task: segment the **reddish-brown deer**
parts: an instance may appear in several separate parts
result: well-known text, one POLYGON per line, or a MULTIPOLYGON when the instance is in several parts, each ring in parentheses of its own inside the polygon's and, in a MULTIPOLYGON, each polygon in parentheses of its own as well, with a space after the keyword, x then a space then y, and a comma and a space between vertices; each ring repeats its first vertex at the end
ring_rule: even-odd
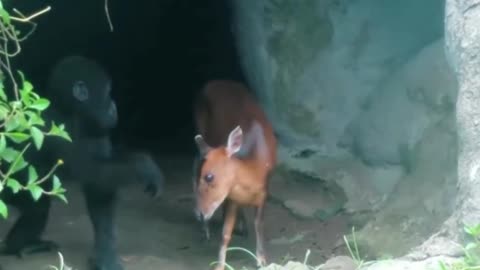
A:
POLYGON ((237 216, 237 212, 241 207, 250 206, 255 208, 254 226, 256 237, 256 255, 258 259, 257 263, 260 267, 266 265, 263 230, 264 224, 264 207, 266 202, 269 176, 276 163, 277 142, 271 125, 262 109, 244 85, 238 82, 223 80, 209 81, 204 87, 195 105, 195 120, 198 134, 194 138, 201 156, 201 160, 194 182, 196 206, 195 211, 200 220, 207 222, 213 215, 220 205, 224 204, 225 209, 222 239, 219 254, 219 262, 215 270, 221 270, 225 269, 226 251, 231 239, 237 216))

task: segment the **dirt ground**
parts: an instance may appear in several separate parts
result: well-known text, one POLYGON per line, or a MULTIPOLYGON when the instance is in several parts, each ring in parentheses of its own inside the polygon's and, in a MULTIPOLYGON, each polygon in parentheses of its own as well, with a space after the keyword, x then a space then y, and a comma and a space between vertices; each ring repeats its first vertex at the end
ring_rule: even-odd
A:
MULTIPOLYGON (((212 238, 209 242, 202 242, 200 227, 193 217, 192 201, 184 198, 189 196, 191 191, 191 157, 180 156, 175 158, 171 156, 167 159, 159 159, 159 163, 164 171, 167 181, 163 197, 154 201, 142 193, 140 188, 129 187, 122 190, 121 197, 117 212, 117 228, 118 250, 124 262, 126 270, 133 269, 143 270, 158 269, 178 270, 197 269, 209 269, 209 264, 216 260, 220 236, 218 215, 211 226, 212 238)), ((314 265, 322 262, 334 254, 334 249, 347 231, 346 218, 340 215, 325 222, 301 220, 294 217, 280 205, 269 203, 266 210, 266 241, 269 262, 281 263, 293 259, 303 260, 307 249, 311 250, 309 262, 314 265)), ((69 205, 55 200, 45 238, 56 241, 61 247, 61 251, 67 264, 78 270, 86 269, 87 257, 90 253, 92 238, 90 223, 86 214, 83 199, 76 186, 67 186, 69 205)), ((48 265, 58 265, 58 255, 54 253, 33 255, 22 259, 10 257, 0 257, 0 262, 5 270, 34 270, 47 269, 48 265)), ((253 210, 246 211, 249 224, 249 238, 234 236, 230 247, 242 247, 255 251, 255 242, 252 223, 253 210)), ((248 255, 239 251, 233 251, 226 256, 228 261, 233 267, 245 266, 249 269, 255 269, 255 261, 248 255)), ((7 230, 12 224, 16 213, 12 212, 9 221, 0 223, 0 237, 4 237, 7 230)))

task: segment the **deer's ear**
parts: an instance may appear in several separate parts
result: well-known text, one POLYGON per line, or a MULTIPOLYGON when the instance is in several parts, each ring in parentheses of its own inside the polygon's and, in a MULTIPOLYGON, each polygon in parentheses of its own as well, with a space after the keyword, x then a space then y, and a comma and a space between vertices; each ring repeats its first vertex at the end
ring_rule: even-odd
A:
POLYGON ((194 137, 198 149, 201 155, 204 156, 211 150, 211 147, 208 145, 200 134, 199 134, 194 137))
POLYGON ((228 156, 230 157, 240 151, 241 147, 243 143, 243 132, 240 126, 237 126, 236 128, 231 131, 228 138, 227 149, 228 156))

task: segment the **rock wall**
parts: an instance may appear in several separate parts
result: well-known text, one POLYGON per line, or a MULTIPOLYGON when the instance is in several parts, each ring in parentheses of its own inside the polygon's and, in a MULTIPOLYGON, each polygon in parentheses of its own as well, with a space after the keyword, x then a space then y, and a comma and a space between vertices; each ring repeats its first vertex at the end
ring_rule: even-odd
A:
MULTIPOLYGON (((343 208, 349 212, 376 211, 376 221, 369 222, 362 231, 367 246, 378 256, 378 246, 393 255, 402 253, 428 235, 452 211, 455 188, 457 147, 454 115, 457 90, 457 83, 445 57, 443 35, 444 1, 434 0, 326 0, 322 1, 310 0, 232 0, 235 15, 233 27, 244 70, 251 86, 258 95, 277 131, 280 143, 280 167, 341 186, 346 199, 343 208), (384 242, 385 236, 392 240, 384 242)), ((297 198, 288 198, 300 206, 303 199, 300 194, 297 198)), ((322 206, 317 206, 308 198, 309 207, 330 207, 322 201, 322 206)))

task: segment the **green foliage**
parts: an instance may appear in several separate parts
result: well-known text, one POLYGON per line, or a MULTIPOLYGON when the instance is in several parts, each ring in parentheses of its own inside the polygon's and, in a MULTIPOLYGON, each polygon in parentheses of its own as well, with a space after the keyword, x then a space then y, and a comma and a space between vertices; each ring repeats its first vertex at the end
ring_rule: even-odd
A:
MULTIPOLYGON (((26 39, 28 35, 23 37, 19 37, 20 33, 14 26, 14 22, 23 23, 36 26, 31 19, 49 10, 49 8, 27 17, 18 12, 19 17, 13 16, 4 8, 2 0, 0 1, 0 131, 0 187, 0 195, 7 187, 15 194, 24 191, 29 192, 34 200, 38 201, 43 195, 55 196, 66 202, 65 191, 61 184, 60 180, 54 173, 58 166, 63 164, 63 160, 58 160, 47 174, 40 177, 34 165, 24 158, 25 151, 30 150, 32 143, 34 147, 33 151, 41 151, 46 136, 56 136, 71 142, 71 139, 63 124, 57 125, 52 121, 48 127, 42 115, 50 106, 50 101, 40 96, 34 91, 34 87, 21 71, 17 71, 16 79, 9 60, 21 51, 20 42, 26 39), (15 177, 21 170, 28 170, 28 182, 24 185, 15 177), (46 181, 53 181, 51 190, 45 190, 40 186, 46 181), (8 89, 5 85, 11 85, 8 89)), ((7 219, 8 209, 5 203, 0 199, 0 216, 7 219)))
POLYGON ((480 224, 473 226, 465 226, 464 230, 467 234, 471 240, 467 242, 464 248, 464 256, 461 260, 450 265, 448 265, 442 261, 439 264, 439 269, 444 270, 469 270, 480 269, 480 224))

